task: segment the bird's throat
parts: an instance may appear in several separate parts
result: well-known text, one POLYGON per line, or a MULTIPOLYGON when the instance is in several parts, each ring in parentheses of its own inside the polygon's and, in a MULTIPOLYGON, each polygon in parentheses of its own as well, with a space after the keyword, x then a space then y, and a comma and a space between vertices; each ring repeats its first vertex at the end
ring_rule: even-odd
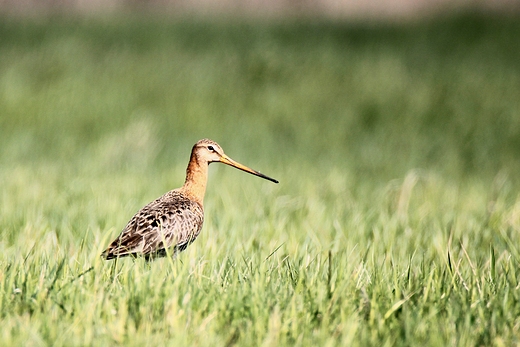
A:
POLYGON ((208 162, 200 163, 195 156, 192 155, 186 171, 186 179, 184 184, 181 190, 188 196, 197 202, 202 206, 206 189, 208 173, 208 162))

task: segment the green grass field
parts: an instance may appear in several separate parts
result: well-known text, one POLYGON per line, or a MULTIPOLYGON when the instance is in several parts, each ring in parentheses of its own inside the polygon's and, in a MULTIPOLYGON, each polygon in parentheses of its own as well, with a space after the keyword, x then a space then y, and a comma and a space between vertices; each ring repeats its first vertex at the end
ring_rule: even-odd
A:
POLYGON ((34 346, 234 346, 511 346, 520 344, 520 28, 518 18, 462 15, 401 25, 292 20, 286 22, 158 19, 152 17, 16 19, 2 18, 0 24, 0 345, 34 346), (205 204, 206 221, 200 238, 175 260, 164 259, 148 264, 137 258, 104 263, 98 256, 139 208, 167 191, 182 185, 191 146, 204 136, 218 141, 232 158, 281 181, 276 185, 220 164, 212 164, 205 204))

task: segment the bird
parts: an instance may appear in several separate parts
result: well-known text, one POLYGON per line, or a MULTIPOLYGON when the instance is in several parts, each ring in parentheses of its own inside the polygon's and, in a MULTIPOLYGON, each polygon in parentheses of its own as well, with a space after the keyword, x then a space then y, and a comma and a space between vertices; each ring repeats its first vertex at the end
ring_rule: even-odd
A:
POLYGON ((148 261, 165 256, 169 253, 174 256, 183 251, 195 240, 200 233, 204 222, 204 213, 203 202, 206 189, 209 163, 220 162, 273 182, 278 183, 278 181, 235 161, 225 154, 220 145, 210 139, 201 139, 193 146, 186 172, 185 184, 181 187, 170 191, 140 209, 129 221, 116 239, 100 255, 107 260, 128 256, 137 257, 143 257, 148 261))

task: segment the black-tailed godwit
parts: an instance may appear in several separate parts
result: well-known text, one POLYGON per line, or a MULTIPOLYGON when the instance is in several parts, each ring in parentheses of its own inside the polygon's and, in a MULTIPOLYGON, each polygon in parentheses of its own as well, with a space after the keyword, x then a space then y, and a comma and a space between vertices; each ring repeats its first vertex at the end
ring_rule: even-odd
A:
POLYGON ((148 260, 167 255, 167 248, 172 255, 182 251, 197 238, 202 228, 204 218, 203 203, 207 182, 209 164, 213 162, 220 162, 271 181, 278 184, 278 181, 259 172, 251 169, 229 158, 217 143, 208 139, 204 139, 199 141, 193 146, 189 163, 186 172, 186 180, 182 187, 168 192, 145 206, 133 216, 121 233, 108 247, 102 254, 106 260, 127 256, 143 256, 148 260))

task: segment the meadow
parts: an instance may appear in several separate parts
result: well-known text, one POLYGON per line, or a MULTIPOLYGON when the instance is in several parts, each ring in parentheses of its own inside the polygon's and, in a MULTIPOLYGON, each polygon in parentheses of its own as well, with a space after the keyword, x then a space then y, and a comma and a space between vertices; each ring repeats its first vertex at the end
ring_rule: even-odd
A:
POLYGON ((520 344, 520 50, 518 18, 478 14, 460 14, 407 23, 369 23, 303 19, 265 20, 178 18, 138 15, 87 18, 60 16, 45 18, 1 18, 0 34, 0 346, 310 346, 512 346, 520 344), (183 183, 191 145, 205 136, 218 142, 230 157, 281 181, 277 185, 220 164, 211 164, 205 203, 205 225, 199 238, 176 259, 104 261, 98 256, 141 206, 183 183))

